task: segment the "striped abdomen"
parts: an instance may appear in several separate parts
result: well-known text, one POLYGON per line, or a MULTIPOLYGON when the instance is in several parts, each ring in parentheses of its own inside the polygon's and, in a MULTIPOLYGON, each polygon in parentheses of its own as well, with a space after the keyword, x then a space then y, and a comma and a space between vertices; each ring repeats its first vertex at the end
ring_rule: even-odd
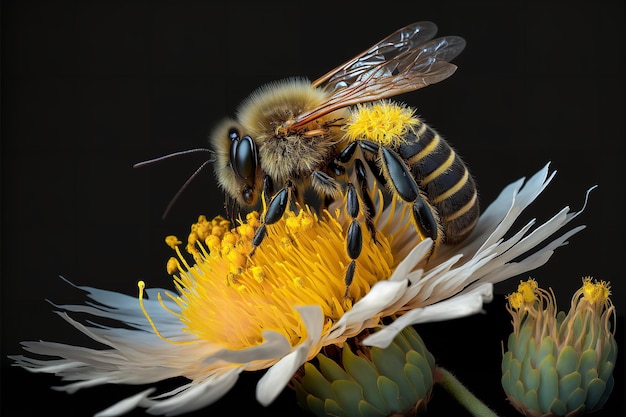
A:
POLYGON ((479 215, 479 206, 476 186, 474 180, 462 160, 437 132, 422 122, 415 131, 406 136, 405 143, 398 146, 396 150, 410 168, 420 188, 426 195, 430 203, 437 209, 445 233, 445 242, 450 243, 459 242, 469 234, 477 222, 479 215))

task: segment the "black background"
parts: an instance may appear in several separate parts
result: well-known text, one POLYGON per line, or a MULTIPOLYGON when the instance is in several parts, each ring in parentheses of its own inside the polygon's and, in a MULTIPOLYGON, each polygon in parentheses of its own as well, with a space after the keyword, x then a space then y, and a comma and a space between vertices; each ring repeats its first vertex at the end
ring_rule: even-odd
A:
MULTIPOLYGON (((453 372, 500 415, 517 415, 505 400, 499 382, 500 343, 511 330, 502 297, 530 274, 544 287, 552 286, 563 309, 585 274, 611 282, 620 320, 617 334, 622 352, 625 286, 622 264, 624 249, 624 2, 552 2, 507 1, 351 2, 225 3, 220 5, 202 1, 2 1, 2 415, 41 414, 89 415, 141 389, 137 387, 103 386, 68 395, 49 390, 59 379, 11 367, 6 355, 21 353, 19 341, 40 339, 86 344, 90 343, 53 313, 45 298, 60 304, 81 300, 57 275, 63 275, 75 283, 137 294, 136 282, 143 278, 149 286, 166 287, 171 283, 164 266, 171 253, 162 240, 170 233, 184 238, 198 214, 221 214, 223 199, 208 168, 191 184, 165 220, 160 217, 170 198, 202 161, 203 156, 183 157, 141 169, 132 169, 134 162, 202 145, 215 122, 232 111, 251 90, 268 81, 302 74, 314 79, 404 25, 421 19, 437 22, 440 34, 463 35, 469 45, 455 61, 460 69, 447 81, 400 97, 446 137, 469 164, 479 184, 482 202, 486 207, 509 182, 534 173, 550 161, 558 172, 554 181, 523 218, 544 221, 567 205, 578 211, 587 189, 596 184, 587 209, 574 223, 589 226, 556 253, 546 266, 496 286, 496 301, 486 306, 487 315, 417 327, 440 364, 453 372)), ((196 415, 230 415, 250 406, 251 415, 301 414, 289 390, 267 409, 254 401, 254 386, 259 374, 245 374, 229 395, 196 415)), ((601 416, 624 415, 624 363, 621 351, 615 374, 618 385, 601 416)), ((429 406, 429 415, 468 414, 438 388, 429 406)))

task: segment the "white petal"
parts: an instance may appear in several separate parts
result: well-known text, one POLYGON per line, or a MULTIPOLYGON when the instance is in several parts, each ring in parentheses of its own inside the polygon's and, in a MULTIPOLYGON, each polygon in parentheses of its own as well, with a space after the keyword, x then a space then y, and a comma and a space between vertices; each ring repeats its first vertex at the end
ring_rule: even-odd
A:
POLYGON ((299 367, 303 365, 307 360, 312 346, 320 342, 324 319, 320 306, 304 306, 296 308, 300 314, 307 330, 307 338, 290 353, 282 358, 281 360, 268 369, 258 383, 256 389, 256 396, 258 401, 265 406, 269 405, 283 390, 287 385, 299 367))
MULTIPOLYGON (((142 402, 143 407, 147 405, 143 403, 149 402, 147 413, 160 415, 173 416, 197 410, 213 403, 219 399, 229 391, 234 385, 244 367, 235 367, 217 376, 211 376, 199 382, 192 382, 182 389, 176 389, 177 394, 164 400, 147 399, 142 402)), ((158 397, 160 398, 166 396, 166 394, 158 397)))
POLYGON ((433 242, 430 238, 428 238, 421 242, 414 248, 411 251, 397 266, 389 280, 404 280, 408 275, 427 255, 430 252, 433 242))
POLYGON ((287 354, 291 349, 291 344, 283 334, 271 330, 267 330, 262 332, 264 340, 262 344, 248 348, 239 350, 229 350, 225 349, 217 352, 209 357, 205 361, 205 363, 210 363, 221 360, 233 363, 238 363, 242 364, 257 360, 277 359, 287 354))
POLYGON ((485 284, 472 292, 457 296, 452 298, 426 307, 414 309, 400 316, 391 324, 382 328, 364 339, 363 344, 369 346, 375 346, 380 348, 384 348, 388 347, 396 336, 407 326, 420 323, 442 321, 454 319, 471 315, 482 311, 483 303, 491 301, 493 295, 492 291, 494 287, 490 284, 485 284))
POLYGON ((369 320, 377 316, 387 307, 392 304, 403 295, 409 282, 405 279, 404 281, 397 280, 393 281, 378 281, 363 298, 354 304, 353 308, 344 314, 339 321, 335 323, 326 339, 328 342, 340 336, 353 324, 359 325, 359 329, 369 320))
POLYGON ((119 416, 127 413, 131 411, 141 405, 151 393, 155 391, 155 388, 150 388, 132 396, 127 398, 97 413, 94 417, 108 417, 119 416))

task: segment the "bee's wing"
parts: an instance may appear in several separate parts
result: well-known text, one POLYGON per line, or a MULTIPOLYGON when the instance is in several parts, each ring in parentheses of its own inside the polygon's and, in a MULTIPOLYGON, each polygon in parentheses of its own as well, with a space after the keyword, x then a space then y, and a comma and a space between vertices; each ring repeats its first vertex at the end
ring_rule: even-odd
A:
POLYGON ((464 49, 466 41, 456 36, 449 36, 433 39, 437 29, 432 22, 418 22, 400 29, 362 53, 313 82, 312 86, 321 88, 331 93, 328 100, 318 107, 298 116, 291 128, 297 127, 337 109, 355 104, 389 97, 415 90, 446 79, 456 70, 456 66, 448 63, 464 49))

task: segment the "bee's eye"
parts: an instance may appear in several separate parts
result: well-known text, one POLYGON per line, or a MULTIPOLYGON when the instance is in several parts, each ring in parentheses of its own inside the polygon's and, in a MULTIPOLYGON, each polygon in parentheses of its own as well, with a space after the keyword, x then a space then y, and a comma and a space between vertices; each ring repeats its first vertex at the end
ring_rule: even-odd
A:
POLYGON ((256 145, 250 136, 247 135, 240 138, 237 130, 229 131, 229 136, 231 140, 230 157, 231 165, 236 175, 243 180, 251 187, 255 185, 255 176, 257 165, 257 152, 256 145))

